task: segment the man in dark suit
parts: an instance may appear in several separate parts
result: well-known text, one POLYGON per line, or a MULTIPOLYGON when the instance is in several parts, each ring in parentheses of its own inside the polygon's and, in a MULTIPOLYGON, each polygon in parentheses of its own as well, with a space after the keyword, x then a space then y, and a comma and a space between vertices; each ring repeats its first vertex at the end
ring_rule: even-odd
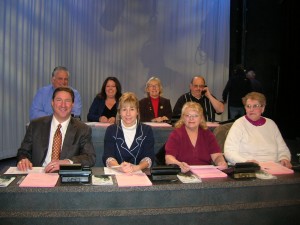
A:
POLYGON ((45 167, 45 172, 54 172, 59 170, 61 164, 67 164, 80 163, 85 166, 93 166, 95 163, 96 154, 91 139, 91 128, 82 122, 72 117, 71 116, 71 112, 74 105, 74 93, 72 89, 67 87, 59 87, 53 92, 52 101, 53 115, 39 118, 31 121, 27 130, 23 141, 17 155, 18 161, 17 168, 22 171, 33 168, 31 166, 41 166, 45 167), (59 159, 53 159, 52 150, 54 135, 59 124, 62 138, 61 150, 59 154, 59 159))

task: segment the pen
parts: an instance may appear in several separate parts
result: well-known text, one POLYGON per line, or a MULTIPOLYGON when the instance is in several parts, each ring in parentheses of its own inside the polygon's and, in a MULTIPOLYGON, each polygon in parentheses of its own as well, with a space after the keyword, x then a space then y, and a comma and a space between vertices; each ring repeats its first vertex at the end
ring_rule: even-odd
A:
POLYGON ((17 183, 18 184, 19 184, 24 180, 26 176, 22 176, 17 183))

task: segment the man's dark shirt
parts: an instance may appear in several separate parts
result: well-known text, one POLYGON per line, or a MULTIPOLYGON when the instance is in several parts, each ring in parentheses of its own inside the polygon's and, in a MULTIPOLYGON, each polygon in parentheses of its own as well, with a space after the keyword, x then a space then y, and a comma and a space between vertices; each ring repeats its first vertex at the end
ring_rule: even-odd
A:
POLYGON ((180 97, 179 98, 177 101, 173 110, 173 118, 179 118, 181 114, 181 112, 183 105, 187 102, 195 102, 199 103, 202 107, 203 109, 203 113, 205 117, 206 121, 210 122, 214 122, 215 120, 215 114, 216 112, 208 98, 204 95, 199 99, 195 98, 191 93, 192 92, 188 92, 180 97))

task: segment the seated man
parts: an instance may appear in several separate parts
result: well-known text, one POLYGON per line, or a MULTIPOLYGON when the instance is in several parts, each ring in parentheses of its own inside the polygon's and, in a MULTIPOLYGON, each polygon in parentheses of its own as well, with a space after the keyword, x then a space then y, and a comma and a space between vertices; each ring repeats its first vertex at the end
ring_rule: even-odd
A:
POLYGON ((196 102, 200 104, 202 106, 204 115, 207 122, 214 122, 215 120, 215 113, 220 114, 224 112, 224 104, 213 96, 208 88, 205 83, 205 79, 201 76, 196 76, 191 80, 190 87, 190 92, 186 93, 180 97, 177 101, 173 110, 173 118, 179 118, 181 114, 181 110, 183 106, 186 102, 196 102))
MULTIPOLYGON (((50 115, 54 112, 53 111, 51 104, 51 98, 53 93, 56 88, 61 87, 66 87, 68 86, 69 76, 69 72, 66 67, 59 66, 54 69, 52 73, 52 84, 43 87, 39 89, 34 98, 31 106, 30 113, 30 120, 41 117, 50 115)), ((75 95, 75 102, 74 106, 72 110, 72 116, 80 118, 82 105, 80 95, 78 91, 72 88, 75 95)))
POLYGON ((67 87, 59 87, 53 92, 52 101, 53 115, 42 117, 31 121, 27 130, 21 146, 18 150, 17 157, 18 161, 17 165, 18 169, 24 171, 32 168, 32 166, 38 167, 42 166, 45 167, 45 172, 53 172, 59 170, 61 164, 68 164, 79 163, 85 166, 93 166, 95 163, 96 154, 91 139, 91 128, 84 123, 76 119, 71 117, 71 113, 74 103, 74 93, 72 89, 67 87))

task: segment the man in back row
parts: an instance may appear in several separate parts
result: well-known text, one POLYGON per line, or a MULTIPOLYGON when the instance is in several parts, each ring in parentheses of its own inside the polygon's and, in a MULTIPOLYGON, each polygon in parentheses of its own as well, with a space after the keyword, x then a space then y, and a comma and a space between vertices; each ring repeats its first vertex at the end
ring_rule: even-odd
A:
MULTIPOLYGON (((59 87, 68 87, 69 79, 69 72, 67 68, 62 66, 55 67, 52 73, 52 84, 43 87, 39 89, 34 98, 31 106, 30 113, 30 120, 41 117, 45 116, 50 115, 54 112, 53 111, 51 104, 51 100, 54 90, 59 87)), ((78 91, 72 88, 74 92, 75 96, 75 101, 74 106, 72 110, 72 116, 80 118, 82 105, 80 95, 78 91)))
POLYGON ((177 101, 173 110, 173 118, 179 118, 181 114, 181 110, 183 106, 186 102, 190 102, 190 101, 199 103, 202 107, 203 109, 203 113, 207 122, 214 122, 215 120, 215 113, 220 114, 224 112, 224 104, 213 96, 208 88, 205 83, 205 79, 201 76, 196 76, 191 80, 190 87, 190 92, 186 93, 180 97, 177 101))

